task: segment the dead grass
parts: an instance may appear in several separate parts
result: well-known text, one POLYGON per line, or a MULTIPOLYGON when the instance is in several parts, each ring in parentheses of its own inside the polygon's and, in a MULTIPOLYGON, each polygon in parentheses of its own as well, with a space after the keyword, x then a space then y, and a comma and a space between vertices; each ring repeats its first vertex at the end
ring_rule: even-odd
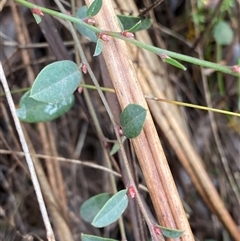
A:
MULTIPOLYGON (((196 240, 233 240, 231 233, 223 218, 218 217, 218 200, 215 205, 198 176, 197 165, 189 161, 192 157, 204 166, 211 181, 236 226, 240 225, 240 204, 239 119, 218 114, 211 117, 207 112, 194 109, 180 108, 164 103, 147 101, 167 159, 196 240), (185 138, 179 139, 183 132, 185 138)), ((83 201, 95 194, 103 192, 112 192, 108 171, 100 169, 107 166, 102 142, 116 138, 108 116, 96 91, 89 90, 90 98, 105 138, 99 138, 85 96, 76 94, 76 101, 73 107, 68 113, 51 123, 39 124, 23 124, 27 141, 34 159, 38 174, 42 176, 41 183, 45 199, 58 240, 80 240, 80 232, 120 239, 118 223, 103 230, 96 229, 82 220, 79 215, 79 208, 83 201), (70 161, 74 159, 80 160, 88 165, 70 161), (58 157, 63 157, 69 159, 60 161, 58 157), (46 156, 36 156, 41 153, 46 156)), ((67 29, 54 19, 55 26, 49 26, 50 16, 44 16, 46 24, 42 26, 47 34, 44 38, 39 26, 36 25, 29 11, 17 5, 12 1, 3 2, 1 16, 1 31, 5 34, 1 38, 1 61, 11 90, 20 90, 31 85, 37 74, 44 66, 53 61, 63 59, 76 59, 74 44, 67 29), (52 30, 56 28, 59 34, 52 30)), ((45 231, 38 205, 24 157, 20 155, 21 149, 5 97, 1 95, 0 136, 1 149, 0 170, 0 205, 1 235, 3 240, 46 240, 45 231)), ((237 79, 231 76, 223 75, 226 85, 226 92, 224 96, 220 96, 215 72, 207 77, 199 67, 187 65, 188 70, 184 72, 162 64, 157 57, 129 47, 144 94, 203 105, 207 105, 206 96, 210 96, 212 107, 238 112, 237 79)), ((152 41, 154 45, 200 58, 204 54, 215 62, 215 47, 211 34, 204 36, 204 27, 196 37, 191 17, 193 11, 189 0, 175 8, 165 1, 150 14, 154 21, 154 27, 147 33, 139 33, 136 37, 144 42, 152 41), (199 36, 203 36, 196 49, 191 49, 199 36), (161 28, 159 24, 168 28, 161 28)), ((130 203, 129 209, 124 215, 124 223, 128 240, 146 240, 147 231, 135 203, 130 203), (143 229, 136 228, 142 225, 143 229)), ((101 85, 108 86, 110 81, 102 58, 91 58, 95 46, 80 38, 94 72, 101 85)), ((236 63, 237 49, 240 40, 236 30, 233 45, 224 48, 223 59, 228 66, 236 63)), ((139 167, 132 145, 128 143, 125 148, 129 159, 134 161, 132 168, 135 169, 137 182, 146 186, 146 178, 139 167)), ((121 155, 116 155, 112 160, 112 169, 124 177, 115 177, 118 188, 123 188, 126 183, 125 171, 121 163, 121 155)), ((121 110, 114 94, 110 93, 107 96, 109 104, 117 119, 121 110)), ((125 7, 123 1, 116 1, 116 10, 135 11, 129 2, 125 7)), ((141 191, 154 217, 159 218, 155 212, 149 195, 145 191, 141 191)), ((231 11, 233 28, 237 20, 239 6, 236 2, 237 9, 231 11)), ((17 107, 23 92, 12 94, 17 107)), ((136 1, 139 7, 145 6, 148 1, 136 1)), ((211 19, 210 10, 206 9, 206 19, 211 19)), ((90 78, 86 75, 85 82, 92 84, 90 78)), ((225 13, 225 19, 230 19, 229 13, 225 13)), ((212 28, 210 21, 206 27, 212 28)), ((42 4, 37 0, 33 0, 37 4, 42 4)), ((48 3, 51 8, 56 6, 48 3)))

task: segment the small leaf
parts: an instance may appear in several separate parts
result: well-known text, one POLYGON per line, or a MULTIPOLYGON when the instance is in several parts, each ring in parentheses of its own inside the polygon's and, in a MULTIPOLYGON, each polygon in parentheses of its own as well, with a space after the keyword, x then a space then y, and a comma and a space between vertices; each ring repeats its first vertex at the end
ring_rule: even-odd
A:
MULTIPOLYGON (((116 141, 113 146, 110 152, 110 155, 114 155, 116 152, 117 154, 117 152, 119 149, 120 148, 119 143, 120 142, 116 141)), ((125 143, 123 142, 127 139, 126 138, 124 135, 121 139, 122 143, 125 143)))
POLYGON ((129 29, 128 30, 128 31, 133 33, 134 32, 138 31, 139 27, 140 28, 142 20, 141 20, 138 22, 133 26, 129 29))
POLYGON ((102 51, 103 47, 102 43, 100 39, 99 38, 96 44, 95 50, 93 55, 94 57, 100 55, 102 51))
POLYGON ((159 226, 162 232, 163 236, 167 237, 168 238, 177 238, 181 236, 183 236, 181 235, 185 232, 183 231, 174 229, 170 229, 165 227, 159 226))
POLYGON ((36 100, 48 103, 57 103, 68 96, 69 96, 76 90, 80 83, 82 77, 82 73, 78 70, 78 66, 72 61, 65 60, 61 61, 55 62, 44 67, 38 75, 32 87, 30 96, 36 100))
MULTIPOLYGON (((98 39, 96 33, 93 31, 80 24, 75 24, 76 28, 80 34, 81 34, 87 38, 91 41, 93 42, 97 42, 98 39)), ((86 19, 88 17, 87 14, 87 10, 88 10, 87 6, 82 6, 84 7, 79 8, 76 13, 76 17, 82 20, 86 19)))
POLYGON ((162 58, 163 62, 167 63, 173 66, 183 70, 186 71, 187 68, 179 62, 177 60, 170 58, 172 57, 166 56, 168 57, 162 58))
POLYGON ((227 22, 223 21, 219 21, 214 27, 213 31, 213 35, 216 42, 220 45, 227 45, 231 44, 232 41, 234 36, 233 31, 231 27, 227 22))
POLYGON ((72 106, 74 102, 74 97, 73 95, 69 96, 66 98, 61 100, 60 102, 52 104, 53 103, 46 103, 34 100, 33 98, 29 97, 30 95, 30 91, 27 91, 22 97, 20 101, 20 107, 21 108, 17 109, 17 114, 20 120, 30 123, 43 122, 50 121, 57 118, 67 112, 72 106))
POLYGON ((80 215, 85 221, 90 223, 92 222, 94 218, 104 205, 110 198, 111 197, 109 193, 103 193, 96 195, 85 201, 82 205, 80 209, 80 215))
POLYGON ((117 240, 108 238, 104 238, 96 236, 84 234, 81 234, 82 241, 119 241, 117 240))
POLYGON ((100 10, 102 6, 102 0, 94 0, 90 6, 89 7, 87 11, 87 16, 90 17, 95 16, 100 10))
POLYGON ((42 19, 41 20, 41 16, 37 15, 38 14, 33 13, 33 16, 37 24, 41 23, 42 19))
POLYGON ((93 221, 92 224, 94 227, 99 227, 99 228, 107 226, 114 222, 120 217, 127 207, 128 203, 128 197, 126 194, 127 190, 125 189, 123 190, 122 190, 117 193, 107 201, 107 202, 102 208, 96 216, 93 221))
MULTIPOLYGON (((145 30, 151 27, 152 23, 152 21, 150 19, 141 17, 137 17, 122 15, 117 15, 117 16, 120 21, 122 26, 123 26, 123 30, 128 30, 135 26, 137 24, 141 21, 140 24, 141 22, 140 26, 134 30, 137 31, 145 30)), ((135 32, 134 31, 130 31, 133 32, 135 32)))
POLYGON ((120 116, 120 122, 122 126, 123 132, 124 135, 129 138, 133 138, 139 135, 143 127, 146 116, 146 108, 145 110, 142 106, 135 104, 129 104, 123 111, 120 116))

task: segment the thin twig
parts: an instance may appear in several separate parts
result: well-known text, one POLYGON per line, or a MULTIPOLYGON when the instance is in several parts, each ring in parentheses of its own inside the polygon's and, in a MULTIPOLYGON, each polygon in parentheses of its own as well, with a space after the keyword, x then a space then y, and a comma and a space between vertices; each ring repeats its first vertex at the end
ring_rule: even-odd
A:
POLYGON ((47 235, 47 239, 50 241, 55 241, 55 238, 51 225, 46 208, 41 190, 36 173, 33 162, 31 156, 29 152, 29 149, 26 141, 24 135, 20 122, 18 118, 13 100, 10 91, 2 66, 2 64, 0 61, 0 77, 4 90, 6 94, 7 101, 9 105, 10 109, 15 125, 16 129, 18 133, 22 148, 25 154, 27 163, 33 184, 36 194, 43 220, 46 230, 47 235))
POLYGON ((140 17, 140 16, 144 16, 145 15, 150 11, 156 7, 164 1, 162 0, 157 0, 148 7, 139 13, 141 14, 137 15, 140 17))

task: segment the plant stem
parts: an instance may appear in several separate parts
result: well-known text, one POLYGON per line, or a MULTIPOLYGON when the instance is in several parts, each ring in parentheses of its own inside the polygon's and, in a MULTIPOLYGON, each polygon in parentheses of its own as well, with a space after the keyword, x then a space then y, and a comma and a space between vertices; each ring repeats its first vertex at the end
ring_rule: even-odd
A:
POLYGON ((172 58, 181 60, 192 64, 201 66, 207 68, 213 69, 227 74, 238 76, 240 76, 240 74, 236 73, 235 73, 227 66, 223 66, 219 64, 203 60, 185 55, 174 52, 156 47, 154 46, 143 43, 134 39, 129 38, 125 37, 120 33, 112 32, 108 31, 104 31, 104 33, 108 35, 125 41, 141 48, 149 51, 158 55, 163 54, 165 54, 172 58))
POLYGON ((233 72, 230 67, 219 65, 221 64, 213 63, 208 61, 202 60, 192 57, 174 52, 167 50, 155 47, 141 42, 131 38, 124 37, 121 33, 117 32, 106 31, 85 23, 84 21, 75 17, 52 10, 31 3, 26 1, 27 0, 14 0, 19 3, 21 3, 20 4, 32 9, 36 8, 40 10, 45 13, 47 13, 53 16, 67 20, 68 20, 74 23, 80 24, 93 31, 96 33, 103 33, 113 37, 116 38, 120 39, 139 47, 147 50, 158 55, 161 54, 165 54, 169 56, 170 57, 180 60, 193 64, 212 69, 228 74, 240 77, 240 74, 238 73, 233 72))
POLYGON ((84 26, 89 29, 90 29, 96 33, 98 33, 102 31, 98 28, 93 26, 86 23, 81 19, 74 17, 73 17, 70 15, 66 14, 56 11, 43 7, 36 5, 25 0, 15 0, 15 2, 17 2, 26 7, 32 9, 36 9, 40 10, 44 13, 46 13, 52 16, 67 20, 73 23, 80 24, 84 26))
MULTIPOLYGON (((223 97, 225 94, 225 88, 223 79, 223 75, 222 74, 218 72, 217 75, 218 84, 220 95, 223 97)), ((222 58, 222 46, 218 43, 216 43, 216 51, 217 59, 215 60, 220 61, 222 58)))
POLYGON ((20 121, 17 115, 15 107, 6 78, 3 69, 1 62, 0 63, 0 79, 2 83, 4 91, 5 91, 8 104, 13 118, 16 129, 18 133, 19 139, 21 143, 26 159, 31 178, 36 195, 40 210, 46 230, 47 236, 48 241, 55 241, 55 238, 49 218, 48 214, 44 200, 41 189, 36 172, 31 156, 29 150, 20 121))

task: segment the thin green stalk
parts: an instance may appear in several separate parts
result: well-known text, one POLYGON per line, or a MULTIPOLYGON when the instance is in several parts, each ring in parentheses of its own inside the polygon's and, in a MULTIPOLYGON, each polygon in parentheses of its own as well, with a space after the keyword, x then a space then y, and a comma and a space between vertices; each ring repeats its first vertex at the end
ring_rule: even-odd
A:
POLYGON ((61 13, 56 11, 33 4, 24 0, 14 0, 19 3, 21 3, 20 4, 32 9, 36 8, 40 10, 44 13, 46 13, 56 17, 71 21, 71 22, 75 23, 80 24, 93 31, 97 34, 100 33, 105 33, 105 34, 125 41, 141 48, 149 51, 156 54, 165 54, 172 58, 180 60, 197 65, 207 68, 213 69, 224 73, 236 76, 240 76, 240 74, 238 73, 233 72, 231 68, 227 66, 223 66, 219 64, 210 62, 208 61, 202 60, 192 57, 163 49, 152 46, 141 42, 131 38, 124 37, 121 33, 102 30, 98 28, 91 25, 87 24, 82 20, 71 16, 66 14, 61 13))
MULTIPOLYGON (((218 72, 217 74, 217 78, 219 90, 221 96, 224 96, 225 94, 225 89, 224 84, 223 77, 222 73, 218 72)), ((216 56, 217 54, 216 58, 218 58, 215 60, 220 61, 222 57, 222 46, 220 44, 216 43, 216 56)))
POLYGON ((36 9, 40 10, 44 13, 46 13, 52 16, 67 20, 73 23, 81 24, 82 25, 89 29, 90 29, 96 33, 102 32, 101 31, 100 29, 88 24, 87 24, 82 20, 78 18, 74 17, 73 17, 70 15, 66 14, 53 10, 43 7, 40 6, 29 2, 25 0, 15 0, 15 2, 17 2, 26 7, 32 9, 36 9))
POLYGON ((163 54, 165 54, 172 58, 180 60, 207 68, 213 69, 227 74, 238 76, 240 76, 240 74, 238 73, 234 73, 231 68, 227 66, 223 66, 219 64, 203 60, 174 52, 167 50, 155 47, 130 38, 125 37, 120 33, 105 31, 103 32, 107 34, 109 34, 108 35, 125 41, 141 48, 149 51, 158 55, 163 54))

